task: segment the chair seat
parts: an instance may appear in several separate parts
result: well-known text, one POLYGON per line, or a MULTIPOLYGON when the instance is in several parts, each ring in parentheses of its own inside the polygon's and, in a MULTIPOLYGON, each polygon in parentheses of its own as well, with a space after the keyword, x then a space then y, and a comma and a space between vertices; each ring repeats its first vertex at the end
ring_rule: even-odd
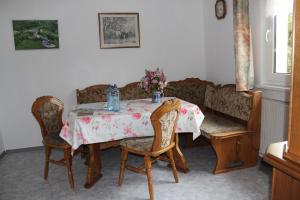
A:
POLYGON ((46 145, 55 146, 63 148, 69 148, 70 146, 65 140, 60 137, 58 133, 49 133, 48 135, 44 137, 43 142, 46 145))
POLYGON ((206 113, 205 116, 205 118, 200 128, 201 129, 201 133, 207 138, 210 139, 211 135, 216 135, 228 132, 237 131, 245 131, 246 129, 246 127, 241 124, 234 121, 228 119, 224 117, 218 116, 214 114, 210 113, 206 113))
POLYGON ((155 137, 145 137, 141 138, 131 138, 125 139, 120 142, 120 145, 129 149, 135 150, 138 151, 149 151, 151 150, 154 138, 155 137))

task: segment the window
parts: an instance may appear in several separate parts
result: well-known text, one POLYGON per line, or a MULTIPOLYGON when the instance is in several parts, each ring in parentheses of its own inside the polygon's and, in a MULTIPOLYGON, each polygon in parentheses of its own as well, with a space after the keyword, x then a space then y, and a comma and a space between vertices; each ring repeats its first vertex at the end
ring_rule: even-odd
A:
POLYGON ((265 13, 264 11, 265 19, 264 23, 266 36, 265 40, 266 42, 264 45, 264 63, 262 71, 263 72, 262 81, 263 84, 279 86, 288 87, 290 84, 290 76, 292 64, 292 31, 293 9, 294 0, 266 0, 265 3, 265 13))
POLYGON ((281 74, 287 73, 291 73, 292 61, 292 19, 293 17, 292 6, 288 6, 288 7, 275 15, 273 19, 274 23, 273 27, 274 37, 273 42, 274 40, 274 58, 273 73, 283 73, 281 74))

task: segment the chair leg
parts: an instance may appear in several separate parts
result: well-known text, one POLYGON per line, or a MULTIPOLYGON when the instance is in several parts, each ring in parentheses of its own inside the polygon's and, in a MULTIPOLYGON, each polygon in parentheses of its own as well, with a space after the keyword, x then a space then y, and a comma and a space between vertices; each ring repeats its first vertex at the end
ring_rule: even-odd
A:
POLYGON ((151 160, 149 156, 145 156, 144 159, 145 165, 148 181, 148 187, 150 196, 150 200, 153 200, 154 199, 154 195, 152 183, 152 165, 151 167, 152 163, 151 160))
POLYGON ((45 159, 44 174, 44 179, 47 180, 49 167, 49 163, 51 152, 51 147, 47 146, 45 146, 45 159))
POLYGON ((73 189, 74 187, 74 182, 72 170, 72 162, 71 149, 65 149, 64 152, 64 158, 66 163, 68 174, 69 183, 71 188, 73 189))
POLYGON ((171 148, 167 153, 168 158, 169 156, 169 161, 172 168, 173 173, 175 181, 177 184, 179 181, 178 174, 175 163, 173 155, 173 151, 171 148))
POLYGON ((127 151, 123 149, 121 149, 121 160, 120 169, 119 176, 118 185, 121 186, 124 178, 124 175, 126 163, 128 156, 128 151, 127 151))

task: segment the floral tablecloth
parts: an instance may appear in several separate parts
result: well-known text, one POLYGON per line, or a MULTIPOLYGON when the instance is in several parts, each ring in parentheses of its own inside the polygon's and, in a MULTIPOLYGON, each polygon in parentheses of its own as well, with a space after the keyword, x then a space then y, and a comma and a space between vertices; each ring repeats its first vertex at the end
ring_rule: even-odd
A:
MULTIPOLYGON (((151 103, 151 99, 140 99, 136 100, 121 101, 121 108, 119 112, 107 111, 105 102, 76 105, 69 114, 60 133, 60 137, 67 141, 72 147, 72 151, 76 150, 81 144, 87 144, 111 141, 126 138, 135 137, 152 136, 154 133, 150 118, 152 112, 162 104, 160 103, 151 103)), ((176 132, 193 132, 193 139, 197 138, 200 134, 200 126, 204 118, 204 116, 199 107, 191 103, 181 100, 181 108, 179 118, 177 123, 176 132)), ((162 100, 166 100, 170 98, 165 98, 162 100)))

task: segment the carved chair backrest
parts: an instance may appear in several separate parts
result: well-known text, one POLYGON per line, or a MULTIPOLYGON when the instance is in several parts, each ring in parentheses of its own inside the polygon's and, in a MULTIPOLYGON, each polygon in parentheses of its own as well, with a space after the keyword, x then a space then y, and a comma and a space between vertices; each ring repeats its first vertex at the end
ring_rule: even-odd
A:
POLYGON ((40 126, 42 135, 43 138, 49 134, 59 134, 63 124, 62 123, 62 115, 64 107, 64 103, 57 98, 52 96, 43 96, 36 99, 32 106, 32 112, 34 116, 38 122, 40 126))
POLYGON ((152 151, 158 151, 167 147, 173 142, 174 142, 174 134, 179 114, 180 108, 180 101, 177 99, 172 99, 166 101, 152 113, 151 117, 151 121, 154 129, 155 134, 154 135, 154 140, 153 142, 152 151))

